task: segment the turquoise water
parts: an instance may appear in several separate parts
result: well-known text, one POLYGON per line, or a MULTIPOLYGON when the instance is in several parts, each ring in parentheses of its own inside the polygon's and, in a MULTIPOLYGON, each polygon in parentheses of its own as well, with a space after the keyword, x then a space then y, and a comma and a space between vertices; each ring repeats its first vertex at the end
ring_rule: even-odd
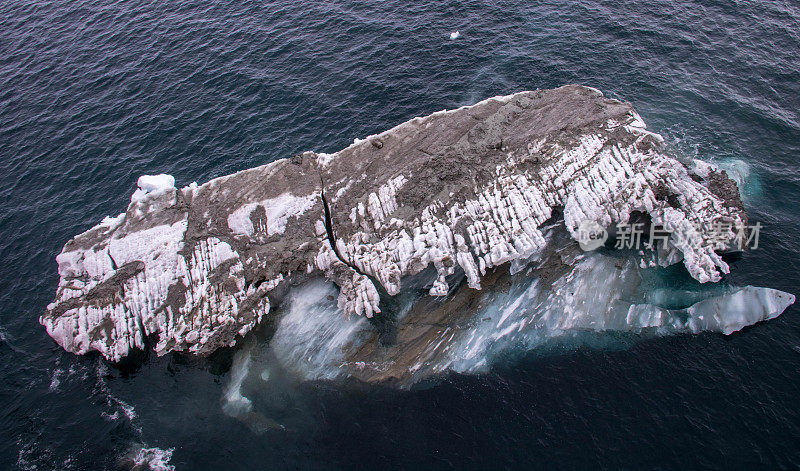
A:
POLYGON ((354 140, 420 115, 475 102, 488 96, 573 83, 587 84, 633 104, 653 131, 662 133, 676 153, 713 160, 741 175, 750 218, 763 224, 761 247, 735 262, 730 284, 767 286, 798 294, 800 174, 800 5, 791 1, 555 2, 203 2, 79 0, 69 4, 21 1, 0 4, 0 267, 0 469, 116 469, 133 447, 173 450, 169 463, 179 469, 528 468, 792 468, 799 462, 800 322, 795 306, 776 319, 728 337, 708 333, 623 342, 625 348, 564 347, 555 355, 532 352, 477 375, 450 375, 434 387, 406 392, 348 384, 300 384, 267 398, 291 426, 258 432, 223 413, 221 402, 231 378, 232 350, 205 360, 179 355, 140 358, 127 367, 114 368, 93 355, 78 358, 59 349, 36 322, 58 284, 55 256, 69 237, 124 209, 141 173, 171 173, 181 187, 307 150, 334 152, 354 140))

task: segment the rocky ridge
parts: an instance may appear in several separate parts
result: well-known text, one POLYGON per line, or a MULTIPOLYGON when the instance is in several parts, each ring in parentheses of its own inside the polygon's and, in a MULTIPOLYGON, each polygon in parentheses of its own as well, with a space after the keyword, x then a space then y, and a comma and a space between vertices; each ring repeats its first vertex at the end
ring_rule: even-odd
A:
POLYGON ((81 354, 95 349, 114 362, 156 335, 155 352, 186 351, 204 355, 235 342, 258 324, 283 297, 293 282, 322 274, 339 287, 338 306, 344 315, 372 315, 392 307, 392 299, 402 290, 403 280, 432 266, 437 274, 428 294, 441 297, 451 292, 447 277, 463 270, 470 288, 478 289, 492 269, 510 262, 525 261, 543 250, 546 244, 541 227, 557 210, 573 238, 584 220, 606 227, 628 221, 632 214, 643 213, 673 233, 691 237, 672 237, 658 258, 663 265, 682 261, 692 276, 702 282, 715 282, 730 269, 718 252, 747 221, 735 184, 722 172, 707 168, 694 172, 665 153, 662 137, 649 131, 630 104, 604 97, 598 90, 580 86, 567 86, 552 90, 523 92, 412 120, 332 154, 308 152, 196 185, 176 189, 168 178, 143 178, 125 213, 109 218, 68 242, 57 258, 60 280, 55 300, 39 320, 64 349, 81 354), (712 234, 713 224, 723 221, 733 229, 726 235, 712 234))

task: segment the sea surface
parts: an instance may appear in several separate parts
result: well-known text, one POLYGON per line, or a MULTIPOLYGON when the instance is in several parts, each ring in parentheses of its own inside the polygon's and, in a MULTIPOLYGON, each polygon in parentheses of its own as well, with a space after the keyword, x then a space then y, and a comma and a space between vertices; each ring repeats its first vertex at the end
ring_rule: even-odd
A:
POLYGON ((467 1, 334 1, 318 2, 87 0, 64 2, 0 0, 0 469, 47 470, 130 469, 137 459, 159 469, 791 469, 800 466, 800 309, 793 305, 780 317, 728 336, 712 333, 601 341, 523 353, 476 375, 446 374, 436 383, 406 391, 337 382, 303 383, 263 398, 284 414, 283 425, 256 431, 223 411, 223 400, 233 380, 235 349, 204 359, 183 355, 146 355, 124 366, 109 365, 96 354, 79 357, 65 352, 48 337, 37 319, 54 296, 58 279, 55 258, 68 238, 125 209, 140 174, 170 173, 181 187, 309 150, 331 152, 411 118, 472 103, 494 95, 580 82, 632 103, 652 130, 664 135, 673 153, 714 161, 741 178, 750 219, 764 224, 759 247, 735 262, 731 281, 800 293, 800 9, 798 1, 467 1))

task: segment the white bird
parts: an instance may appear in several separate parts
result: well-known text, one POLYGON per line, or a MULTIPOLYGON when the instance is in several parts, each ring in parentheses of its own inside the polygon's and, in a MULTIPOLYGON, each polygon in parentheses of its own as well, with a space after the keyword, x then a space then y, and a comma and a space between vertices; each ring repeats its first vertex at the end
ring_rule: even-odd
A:
POLYGON ((459 31, 455 31, 450 34, 450 39, 453 40, 454 40, 460 37, 460 33, 459 31))

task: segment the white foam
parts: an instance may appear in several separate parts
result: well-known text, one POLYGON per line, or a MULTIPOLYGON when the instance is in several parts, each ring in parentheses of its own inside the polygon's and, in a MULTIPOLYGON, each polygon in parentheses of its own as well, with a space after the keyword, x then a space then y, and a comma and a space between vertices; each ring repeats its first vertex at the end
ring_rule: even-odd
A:
POLYGON ((169 464, 175 448, 171 448, 164 450, 156 447, 148 448, 142 447, 137 453, 133 459, 134 463, 138 466, 146 466, 152 471, 175 471, 175 466, 169 464))
POLYGON ((343 349, 351 343, 357 342, 358 333, 370 326, 363 316, 347 319, 338 312, 336 304, 331 298, 337 293, 333 284, 322 279, 315 279, 297 288, 290 294, 287 311, 281 319, 271 342, 272 349, 276 357, 283 367, 293 371, 299 372, 309 379, 333 378, 339 375, 338 367, 344 359, 343 349))
POLYGON ((252 347, 249 345, 236 352, 234 356, 231 372, 230 382, 226 389, 224 396, 224 401, 222 407, 225 414, 231 417, 237 417, 245 415, 252 410, 252 402, 247 397, 243 396, 241 391, 243 383, 248 374, 251 360, 251 353, 252 347))
POLYGON ((60 377, 62 373, 63 375, 63 370, 57 368, 57 369, 54 370, 52 375, 50 384, 49 389, 50 392, 55 392, 57 391, 60 384, 60 377))

